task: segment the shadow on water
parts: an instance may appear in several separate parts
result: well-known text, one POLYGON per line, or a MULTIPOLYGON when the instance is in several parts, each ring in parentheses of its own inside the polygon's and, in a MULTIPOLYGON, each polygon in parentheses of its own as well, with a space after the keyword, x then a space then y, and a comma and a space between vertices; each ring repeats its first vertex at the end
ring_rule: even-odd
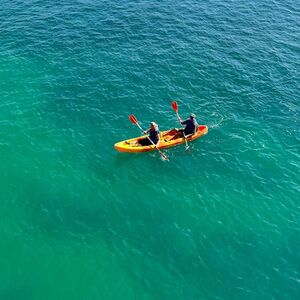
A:
MULTIPOLYGON (((280 259, 281 254, 274 258, 273 246, 272 242, 257 235, 251 228, 241 232, 231 231, 220 225, 208 233, 197 225, 179 225, 176 217, 178 213, 172 204, 177 195, 167 194, 163 199, 154 186, 147 185, 133 189, 133 185, 121 186, 118 180, 110 178, 110 184, 99 183, 100 187, 93 188, 94 184, 90 184, 91 192, 83 196, 84 192, 78 188, 72 193, 62 186, 54 191, 47 184, 36 181, 29 184, 26 191, 24 204, 28 213, 32 215, 32 222, 47 236, 56 239, 85 243, 92 247, 97 240, 104 240, 111 250, 119 259, 121 265, 131 277, 134 284, 139 284, 152 295, 153 299, 173 299, 180 294, 185 299, 201 299, 206 293, 205 287, 217 285, 214 296, 218 295, 222 296, 226 290, 229 297, 233 295, 248 296, 260 296, 257 287, 257 278, 261 284, 261 291, 266 285, 271 287, 263 274, 273 274, 280 285, 283 280, 290 280, 278 275, 273 269, 275 262, 283 269, 286 263, 280 259), (262 271, 258 266, 268 264, 270 269, 262 271), (257 268, 252 269, 252 264, 246 264, 250 259, 257 268), (244 267, 240 268, 235 267, 237 262, 244 267), (249 273, 253 279, 249 282, 249 273), (160 201, 158 205, 156 198, 160 201)), ((295 249, 296 245, 290 240, 290 249, 295 249)), ((281 251, 286 255, 289 250, 282 248, 281 251)), ((182 216, 188 218, 187 213, 182 210, 182 216)), ((121 160, 126 164, 125 156, 121 156, 121 160)), ((133 160, 138 159, 133 156, 133 160)), ((293 293, 297 292, 294 288, 293 293)))
MULTIPOLYGON (((147 186, 141 187, 132 192, 132 186, 126 187, 116 187, 120 182, 115 182, 107 187, 103 183, 101 187, 102 193, 100 194, 95 191, 86 196, 86 201, 80 203, 80 197, 62 189, 55 192, 38 182, 34 182, 29 185, 26 193, 28 198, 26 209, 32 215, 32 220, 43 233, 56 239, 79 240, 91 244, 99 239, 103 239, 113 252, 117 254, 124 269, 133 278, 133 282, 139 282, 153 297, 171 298, 180 292, 184 292, 188 299, 201 296, 201 292, 197 283, 202 280, 203 267, 199 258, 201 250, 196 250, 187 229, 178 227, 172 213, 173 209, 168 203, 173 200, 172 196, 166 199, 165 203, 156 203, 155 199, 162 199, 155 187, 147 186), (114 193, 110 193, 113 188, 114 193)), ((82 195, 82 190, 75 193, 82 195)))
MULTIPOLYGON (((32 215, 32 221, 43 233, 51 238, 84 243, 92 247, 99 239, 104 240, 111 250, 119 258, 120 264, 135 284, 142 285, 154 299, 173 299, 179 295, 187 299, 201 299, 206 293, 205 287, 217 285, 214 296, 227 292, 229 296, 237 294, 244 296, 250 294, 254 296, 260 294, 255 287, 259 277, 262 290, 267 282, 264 274, 273 274, 278 279, 284 279, 271 269, 274 264, 273 259, 284 267, 285 263, 280 261, 280 256, 270 259, 274 244, 266 238, 262 240, 251 228, 242 232, 231 231, 219 225, 208 233, 197 225, 190 227, 178 224, 174 207, 170 204, 174 199, 174 195, 167 196, 164 202, 155 188, 147 185, 132 192, 132 186, 126 187, 116 187, 120 183, 115 181, 109 186, 101 185, 102 193, 98 195, 96 189, 86 196, 86 201, 80 204, 80 198, 62 189, 54 193, 38 182, 30 184, 26 193, 30 199, 25 203, 27 210, 32 215), (263 262, 270 266, 270 270, 266 270, 260 274, 259 266, 263 262), (252 269, 252 264, 245 263, 250 259, 258 269, 252 269), (252 273, 253 282, 245 281, 252 273), (244 268, 235 268, 237 262, 244 268), (237 291, 235 286, 241 286, 237 291), (162 201, 158 204, 155 199, 162 201)), ((82 195, 82 191, 75 192, 82 195)), ((289 246, 294 247, 292 241, 289 246)))

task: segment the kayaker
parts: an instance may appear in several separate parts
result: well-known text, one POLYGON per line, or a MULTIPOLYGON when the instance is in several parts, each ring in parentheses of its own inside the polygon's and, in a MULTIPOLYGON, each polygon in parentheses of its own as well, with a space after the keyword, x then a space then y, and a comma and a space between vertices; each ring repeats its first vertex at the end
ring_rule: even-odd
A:
POLYGON ((183 122, 180 118, 180 122, 182 125, 186 125, 183 131, 185 135, 186 136, 191 134, 195 134, 197 131, 198 125, 196 120, 196 116, 193 112, 190 116, 190 118, 184 121, 183 122))
POLYGON ((182 121, 179 117, 179 120, 182 125, 186 125, 184 129, 178 129, 178 132, 169 140, 173 140, 183 136, 183 132, 185 136, 186 137, 192 135, 196 133, 198 128, 198 124, 196 120, 196 115, 193 113, 191 113, 190 118, 184 121, 182 121))
POLYGON ((139 145, 144 146, 150 145, 152 144, 151 141, 155 144, 158 145, 160 141, 160 137, 158 125, 154 122, 152 122, 150 123, 150 127, 148 130, 144 131, 145 134, 149 133, 149 138, 144 138, 139 140, 138 143, 139 145))
POLYGON ((152 144, 151 141, 153 141, 152 142, 158 146, 160 142, 160 135, 158 126, 155 122, 151 122, 150 124, 150 128, 142 133, 147 134, 149 134, 148 137, 143 138, 133 142, 124 141, 127 143, 133 146, 145 146, 152 145, 152 144), (151 139, 152 140, 150 141, 149 139, 151 139))

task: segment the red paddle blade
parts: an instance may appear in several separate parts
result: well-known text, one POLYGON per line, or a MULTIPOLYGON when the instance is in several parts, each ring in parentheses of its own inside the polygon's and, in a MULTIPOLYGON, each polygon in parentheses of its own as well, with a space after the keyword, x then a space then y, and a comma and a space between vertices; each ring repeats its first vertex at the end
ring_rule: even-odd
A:
POLYGON ((178 111, 178 106, 176 101, 172 101, 172 104, 171 102, 173 110, 177 113, 178 111))
POLYGON ((134 115, 132 113, 129 117, 129 120, 135 125, 137 125, 138 121, 134 115))

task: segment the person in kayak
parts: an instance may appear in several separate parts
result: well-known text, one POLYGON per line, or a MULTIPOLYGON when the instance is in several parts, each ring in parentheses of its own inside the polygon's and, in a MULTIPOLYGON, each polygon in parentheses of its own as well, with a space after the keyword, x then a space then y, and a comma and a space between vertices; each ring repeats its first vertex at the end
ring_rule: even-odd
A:
POLYGON ((198 129, 198 124, 196 119, 196 115, 192 113, 190 116, 190 118, 184 121, 182 121, 179 117, 179 121, 182 125, 186 125, 184 129, 178 129, 178 132, 169 140, 173 140, 183 136, 186 137, 192 135, 196 133, 198 129))
POLYGON ((152 145, 151 141, 156 145, 158 145, 160 141, 160 135, 158 126, 155 122, 151 122, 150 124, 150 128, 148 130, 144 131, 145 134, 149 133, 148 139, 147 137, 142 139, 138 140, 138 144, 142 146, 145 146, 152 145))
POLYGON ((191 134, 195 134, 196 133, 198 128, 198 124, 196 120, 196 115, 192 113, 190 116, 190 118, 184 121, 183 122, 180 118, 180 122, 182 125, 186 125, 183 131, 185 135, 186 136, 191 134))
POLYGON ((160 135, 158 126, 155 122, 151 122, 150 124, 150 128, 142 133, 147 134, 149 134, 148 137, 144 137, 133 142, 124 141, 128 144, 134 146, 148 146, 152 145, 152 141, 157 147, 159 145, 160 139, 160 135))

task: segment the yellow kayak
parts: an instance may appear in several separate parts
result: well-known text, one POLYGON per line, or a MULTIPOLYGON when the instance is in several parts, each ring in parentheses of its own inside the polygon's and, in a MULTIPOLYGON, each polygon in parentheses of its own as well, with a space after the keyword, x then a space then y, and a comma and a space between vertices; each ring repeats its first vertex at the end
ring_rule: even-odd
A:
MULTIPOLYGON (((120 152, 138 153, 139 152, 147 152, 156 150, 155 145, 145 146, 138 145, 138 141, 147 137, 146 135, 138 137, 119 142, 114 145, 115 149, 120 152)), ((160 140, 159 149, 164 149, 176 146, 185 143, 185 141, 183 137, 172 139, 178 131, 177 129, 172 129, 172 130, 160 132, 160 140)), ((205 125, 199 125, 197 133, 193 135, 187 137, 187 142, 192 141, 207 133, 209 128, 205 125)))

